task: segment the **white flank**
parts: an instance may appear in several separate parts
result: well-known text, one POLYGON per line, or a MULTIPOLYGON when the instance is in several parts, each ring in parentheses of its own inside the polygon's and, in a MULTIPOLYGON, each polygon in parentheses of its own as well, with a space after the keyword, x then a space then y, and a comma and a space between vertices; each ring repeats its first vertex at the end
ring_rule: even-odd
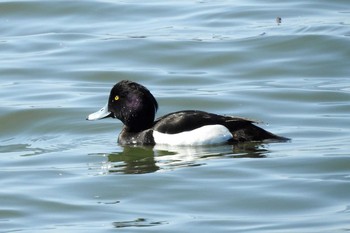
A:
POLYGON ((191 131, 187 131, 175 134, 167 134, 156 131, 153 132, 153 136, 156 144, 179 145, 206 145, 221 144, 226 142, 233 137, 232 135, 226 127, 222 125, 208 125, 193 130, 191 131))

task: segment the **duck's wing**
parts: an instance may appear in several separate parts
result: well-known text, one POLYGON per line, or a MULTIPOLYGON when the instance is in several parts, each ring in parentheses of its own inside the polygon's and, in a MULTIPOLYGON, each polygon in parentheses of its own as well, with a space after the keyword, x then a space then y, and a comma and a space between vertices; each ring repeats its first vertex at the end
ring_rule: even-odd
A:
POLYGON ((214 125, 218 124, 226 126, 228 128, 232 128, 236 127, 239 128, 244 125, 254 123, 254 121, 247 119, 237 117, 225 116, 215 114, 202 111, 190 110, 185 110, 187 111, 182 111, 171 113, 157 119, 154 124, 154 130, 158 131, 162 133, 173 134, 179 133, 185 131, 189 131, 207 125, 214 125))

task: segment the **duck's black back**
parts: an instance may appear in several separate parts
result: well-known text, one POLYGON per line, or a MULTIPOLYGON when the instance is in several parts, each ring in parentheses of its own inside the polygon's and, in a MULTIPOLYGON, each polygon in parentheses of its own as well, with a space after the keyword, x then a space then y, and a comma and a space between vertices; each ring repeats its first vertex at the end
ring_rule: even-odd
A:
POLYGON ((182 111, 171 113, 157 119, 154 124, 153 129, 159 132, 169 134, 174 134, 186 131, 190 131, 203 126, 208 125, 222 125, 229 129, 229 130, 233 136, 232 142, 253 141, 260 141, 268 139, 277 140, 285 140, 287 139, 273 134, 253 124, 256 122, 246 119, 237 117, 225 116, 204 112, 202 111, 188 110, 186 111, 182 111))

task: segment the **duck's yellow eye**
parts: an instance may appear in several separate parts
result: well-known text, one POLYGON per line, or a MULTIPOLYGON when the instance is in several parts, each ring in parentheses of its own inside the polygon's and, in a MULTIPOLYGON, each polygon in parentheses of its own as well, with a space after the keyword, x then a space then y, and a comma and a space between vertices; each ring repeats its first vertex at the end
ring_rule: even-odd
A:
POLYGON ((119 96, 117 94, 114 99, 115 101, 119 100, 119 96))

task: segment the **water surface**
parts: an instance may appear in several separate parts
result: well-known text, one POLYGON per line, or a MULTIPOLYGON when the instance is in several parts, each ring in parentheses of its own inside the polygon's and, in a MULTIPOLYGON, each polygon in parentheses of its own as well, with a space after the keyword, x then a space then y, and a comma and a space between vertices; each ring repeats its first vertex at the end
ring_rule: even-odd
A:
POLYGON ((253 1, 154 1, 147 3, 140 1, 0 1, 0 54, 1 58, 0 69, 0 172, 2 188, 0 192, 0 232, 116 232, 246 232, 349 232, 350 195, 349 118, 350 114, 349 47, 350 26, 348 4, 346 0, 309 2, 253 1), (157 116, 183 109, 196 109, 230 115, 237 115, 261 121, 260 126, 274 133, 292 138, 289 143, 245 143, 232 146, 190 147, 122 147, 115 142, 123 124, 111 118, 95 122, 86 122, 85 117, 105 104, 110 88, 123 78, 137 81, 148 87, 158 100, 160 107, 157 116), (281 24, 275 20, 281 16, 281 24))

